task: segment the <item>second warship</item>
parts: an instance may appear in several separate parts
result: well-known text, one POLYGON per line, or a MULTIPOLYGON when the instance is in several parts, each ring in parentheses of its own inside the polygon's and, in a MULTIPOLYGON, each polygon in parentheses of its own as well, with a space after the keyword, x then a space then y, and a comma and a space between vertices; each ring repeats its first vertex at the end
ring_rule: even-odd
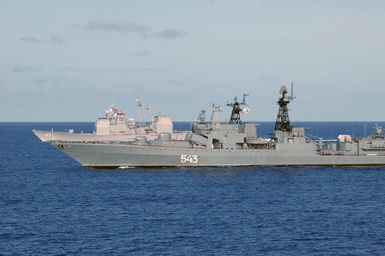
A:
POLYGON ((140 98, 137 98, 137 105, 140 119, 139 123, 133 118, 126 118, 126 114, 122 111, 114 106, 109 108, 102 117, 99 117, 95 123, 95 130, 91 133, 75 132, 72 128, 68 131, 38 130, 34 129, 33 133, 43 142, 49 143, 54 141, 58 142, 62 141, 67 142, 83 142, 81 143, 96 142, 123 141, 133 141, 138 136, 145 136, 150 140, 156 139, 160 133, 170 133, 173 140, 184 140, 186 135, 186 131, 173 131, 173 123, 170 117, 160 114, 154 115, 151 123, 147 125, 144 119, 144 113, 150 111, 148 107, 144 106, 140 98))

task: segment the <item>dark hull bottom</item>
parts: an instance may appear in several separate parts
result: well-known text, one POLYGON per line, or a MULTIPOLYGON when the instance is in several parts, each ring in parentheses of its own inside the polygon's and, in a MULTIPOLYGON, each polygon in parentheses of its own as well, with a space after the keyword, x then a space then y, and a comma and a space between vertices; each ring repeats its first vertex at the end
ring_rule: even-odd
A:
POLYGON ((192 169, 205 167, 214 168, 222 168, 231 167, 246 168, 250 167, 263 168, 272 168, 270 167, 283 168, 288 167, 293 168, 316 167, 335 167, 348 168, 352 167, 363 168, 372 168, 385 167, 385 163, 383 164, 338 164, 340 165, 333 164, 329 164, 316 165, 312 164, 306 165, 196 165, 192 166, 180 165, 137 165, 133 166, 111 165, 82 165, 85 167, 96 169, 109 169, 113 170, 118 169, 160 169, 181 168, 192 168, 192 169))
POLYGON ((293 168, 316 167, 334 167, 349 168, 353 167, 362 168, 372 168, 385 167, 385 164, 381 164, 369 165, 368 164, 356 165, 340 164, 342 165, 244 165, 222 166, 216 165, 211 166, 207 165, 197 166, 190 166, 172 165, 166 166, 162 165, 156 166, 158 165, 150 165, 152 166, 144 165, 130 166, 128 167, 116 165, 82 165, 85 167, 94 169, 99 170, 114 170, 118 169, 122 170, 137 169, 160 169, 183 168, 188 168, 195 169, 200 167, 219 168, 231 168, 229 167, 246 168, 250 167, 263 168, 274 167, 278 168, 287 167, 293 168))

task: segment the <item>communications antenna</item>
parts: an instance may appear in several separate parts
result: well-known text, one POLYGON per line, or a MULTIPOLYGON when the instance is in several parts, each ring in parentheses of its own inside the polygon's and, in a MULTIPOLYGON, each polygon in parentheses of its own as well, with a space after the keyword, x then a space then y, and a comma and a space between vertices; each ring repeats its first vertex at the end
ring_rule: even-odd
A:
POLYGON ((294 95, 294 84, 292 81, 291 86, 291 91, 290 96, 287 97, 287 99, 291 101, 295 99, 296 97, 294 95))

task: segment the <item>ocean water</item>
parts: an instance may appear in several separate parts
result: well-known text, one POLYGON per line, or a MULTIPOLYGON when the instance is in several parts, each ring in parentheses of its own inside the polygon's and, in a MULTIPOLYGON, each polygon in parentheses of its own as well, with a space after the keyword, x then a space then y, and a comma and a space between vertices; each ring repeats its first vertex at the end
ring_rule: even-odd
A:
MULTIPOLYGON (((50 145, 41 143, 31 132, 32 128, 62 130, 73 128, 78 131, 92 131, 93 123, 0 123, 0 255, 383 255, 385 251, 385 168, 380 167, 340 168, 323 167, 281 168, 190 168, 95 170, 82 167, 50 145)), ((359 136, 371 133, 372 122, 318 123, 299 123, 308 128, 308 133, 328 139, 334 138, 342 132, 359 136)), ((259 126, 261 136, 268 135, 274 124, 266 122, 259 126)), ((176 129, 188 129, 188 123, 176 123, 176 129)))

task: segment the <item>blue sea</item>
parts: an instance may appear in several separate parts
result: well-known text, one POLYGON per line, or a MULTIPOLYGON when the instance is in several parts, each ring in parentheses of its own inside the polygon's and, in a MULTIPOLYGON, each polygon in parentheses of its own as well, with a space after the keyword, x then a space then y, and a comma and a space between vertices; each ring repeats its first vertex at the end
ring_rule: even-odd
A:
MULTIPOLYGON (((84 168, 48 144, 41 143, 31 132, 32 128, 43 129, 66 130, 72 128, 76 131, 93 131, 93 123, 0 123, 0 255, 321 255, 385 255, 385 167, 338 168, 327 167, 279 168, 256 167, 238 168, 186 168, 99 170, 84 168)), ((373 122, 310 122, 295 124, 306 126, 308 134, 331 140, 342 133, 357 136, 370 135, 373 122)), ((273 128, 273 122, 263 122, 259 127, 259 136, 267 136, 273 128)), ((189 123, 175 123, 175 129, 189 129, 189 123)))

